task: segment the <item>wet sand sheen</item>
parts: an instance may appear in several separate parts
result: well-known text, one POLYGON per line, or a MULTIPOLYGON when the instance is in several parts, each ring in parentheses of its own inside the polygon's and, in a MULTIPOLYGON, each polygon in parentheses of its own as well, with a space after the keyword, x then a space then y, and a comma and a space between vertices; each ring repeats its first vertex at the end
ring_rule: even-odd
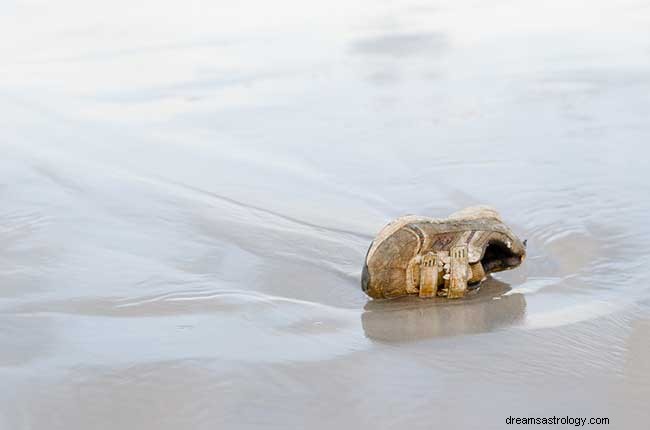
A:
POLYGON ((102 8, 102 21, 82 2, 67 0, 25 29, 26 18, 39 16, 29 6, 3 5, 0 24, 16 43, 2 46, 0 198, 0 429, 345 428, 502 428, 508 415, 609 417, 616 428, 634 426, 650 418, 644 403, 650 393, 648 330, 650 326, 648 194, 647 123, 650 58, 647 54, 647 5, 570 2, 480 5, 469 2, 438 2, 434 8, 414 2, 319 5, 254 3, 254 11, 197 1, 199 15, 183 7, 142 2, 142 10, 102 8), (359 286, 363 257, 374 234, 389 220, 406 213, 440 217, 478 202, 496 206, 519 237, 528 239, 528 256, 522 268, 496 276, 475 295, 456 303, 434 300, 369 301, 359 286))

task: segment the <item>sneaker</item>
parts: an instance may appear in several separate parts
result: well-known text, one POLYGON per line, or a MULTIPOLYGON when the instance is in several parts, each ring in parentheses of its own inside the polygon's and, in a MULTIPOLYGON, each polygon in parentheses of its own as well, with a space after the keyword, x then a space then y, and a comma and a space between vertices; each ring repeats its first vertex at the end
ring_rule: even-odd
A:
POLYGON ((366 256, 362 277, 362 288, 372 299, 393 298, 410 294, 423 297, 463 298, 470 287, 477 286, 486 278, 487 274, 515 268, 523 262, 526 253, 525 242, 520 241, 504 223, 495 209, 477 205, 455 213, 443 220, 411 215, 400 217, 384 227, 371 244, 366 256))

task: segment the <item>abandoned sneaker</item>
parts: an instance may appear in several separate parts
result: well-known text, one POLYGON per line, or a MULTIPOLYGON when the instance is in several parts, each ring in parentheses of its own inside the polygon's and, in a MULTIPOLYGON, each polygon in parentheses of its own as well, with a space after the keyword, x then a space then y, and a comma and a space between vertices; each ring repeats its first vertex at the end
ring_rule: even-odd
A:
POLYGON ((495 209, 476 205, 455 213, 445 219, 436 219, 412 215, 400 217, 384 227, 371 244, 367 254, 362 276, 362 289, 372 298, 392 298, 411 294, 423 297, 443 296, 449 298, 464 297, 469 285, 477 285, 490 273, 511 269, 519 266, 525 257, 525 246, 503 222, 495 209))

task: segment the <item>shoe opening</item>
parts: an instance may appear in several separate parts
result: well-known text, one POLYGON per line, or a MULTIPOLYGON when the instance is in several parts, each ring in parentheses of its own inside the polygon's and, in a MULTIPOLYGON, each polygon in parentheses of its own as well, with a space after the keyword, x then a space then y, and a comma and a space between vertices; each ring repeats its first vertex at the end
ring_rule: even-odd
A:
POLYGON ((518 266, 521 262, 521 256, 516 254, 501 241, 491 241, 485 250, 484 255, 481 261, 485 273, 501 271, 518 266))

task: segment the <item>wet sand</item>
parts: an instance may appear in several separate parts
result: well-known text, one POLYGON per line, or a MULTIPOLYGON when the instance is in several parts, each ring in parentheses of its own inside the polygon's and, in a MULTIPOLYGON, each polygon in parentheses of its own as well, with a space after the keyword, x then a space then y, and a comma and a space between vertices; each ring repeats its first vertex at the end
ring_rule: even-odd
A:
POLYGON ((321 4, 246 2, 236 6, 196 0, 183 5, 118 1, 102 6, 70 1, 2 4, 0 11, 0 203, 0 430, 30 429, 399 428, 504 428, 506 417, 609 417, 612 428, 641 428, 650 418, 650 287, 649 167, 646 143, 650 137, 650 3, 642 2, 457 2, 330 2, 321 4), (520 237, 528 239, 528 256, 522 268, 495 276, 473 297, 452 303, 441 300, 370 301, 359 288, 363 258, 373 236, 387 221, 406 213, 440 217, 479 202, 495 206, 520 237))

